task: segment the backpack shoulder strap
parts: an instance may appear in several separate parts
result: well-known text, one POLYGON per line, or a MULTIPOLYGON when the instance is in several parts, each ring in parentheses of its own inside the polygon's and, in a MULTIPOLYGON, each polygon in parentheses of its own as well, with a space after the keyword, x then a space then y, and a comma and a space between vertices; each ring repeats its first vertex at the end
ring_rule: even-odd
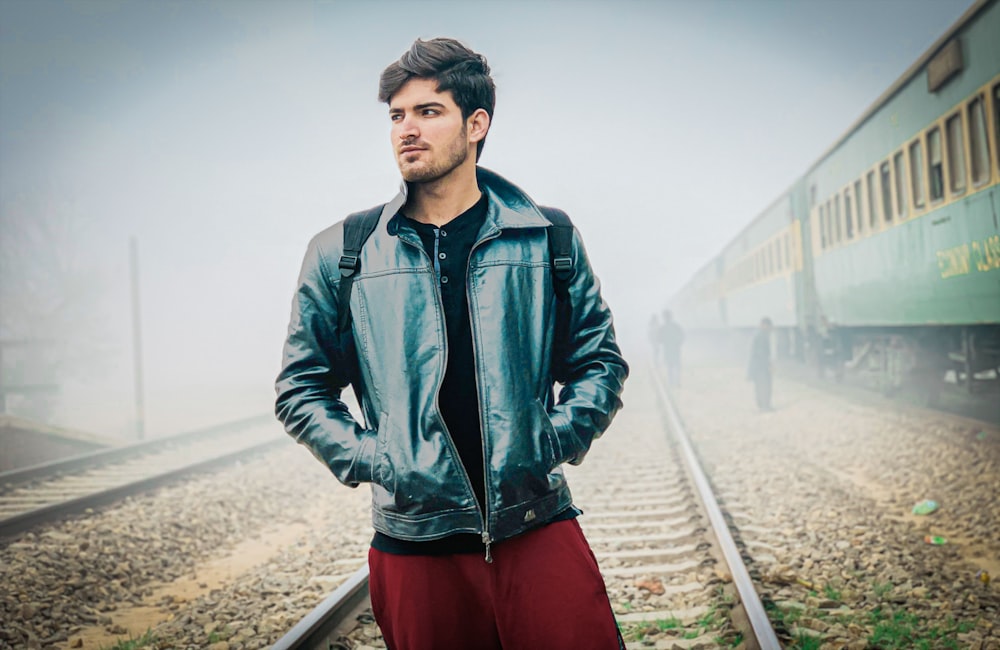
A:
POLYGON ((338 332, 342 334, 350 327, 350 297, 354 278, 360 267, 360 252, 364 244, 376 227, 384 205, 380 205, 367 210, 354 213, 348 216, 345 220, 343 230, 344 237, 343 252, 338 265, 342 277, 338 289, 338 303, 340 307, 338 314, 338 332))
POLYGON ((558 298, 565 298, 568 293, 568 284, 573 275, 574 269, 572 257, 573 225, 569 217, 564 211, 555 208, 539 206, 541 211, 551 224, 547 231, 548 242, 554 278, 554 286, 558 298))

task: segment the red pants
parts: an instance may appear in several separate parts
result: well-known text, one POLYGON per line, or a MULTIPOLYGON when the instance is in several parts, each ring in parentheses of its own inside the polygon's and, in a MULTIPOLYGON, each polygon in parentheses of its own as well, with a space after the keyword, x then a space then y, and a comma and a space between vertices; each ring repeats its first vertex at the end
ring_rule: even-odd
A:
POLYGON ((387 554, 373 549, 369 551, 370 591, 374 614, 390 650, 612 650, 623 649, 598 564, 575 519, 555 522, 498 544, 492 548, 493 563, 487 563, 483 554, 464 554, 441 556, 415 556, 387 554))

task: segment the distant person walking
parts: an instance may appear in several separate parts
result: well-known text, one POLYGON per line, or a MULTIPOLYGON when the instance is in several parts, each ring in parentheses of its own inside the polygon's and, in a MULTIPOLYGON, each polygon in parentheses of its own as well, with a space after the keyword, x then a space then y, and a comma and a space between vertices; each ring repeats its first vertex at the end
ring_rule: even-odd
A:
POLYGON ((746 377, 755 384, 755 397, 758 408, 762 411, 773 411, 771 404, 772 387, 771 342, 772 320, 768 317, 764 317, 761 321, 758 329, 752 341, 750 359, 746 377))
POLYGON ((662 347, 664 360, 667 370, 668 383, 673 386, 680 386, 681 349, 684 339, 684 331, 673 318, 671 310, 663 310, 663 322, 660 328, 660 340, 662 347))

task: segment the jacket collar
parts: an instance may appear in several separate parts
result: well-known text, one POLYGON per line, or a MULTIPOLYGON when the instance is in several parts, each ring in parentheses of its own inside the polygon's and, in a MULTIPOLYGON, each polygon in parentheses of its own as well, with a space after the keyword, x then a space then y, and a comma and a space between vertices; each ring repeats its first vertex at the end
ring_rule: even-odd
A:
MULTIPOLYGON (((487 224, 501 230, 515 228, 547 227, 551 224, 542 214, 538 207, 524 191, 497 173, 477 165, 476 172, 478 185, 488 196, 487 224)), ((382 213, 382 218, 392 220, 405 203, 408 192, 408 186, 405 181, 401 183, 400 191, 393 200, 387 203, 382 213)), ((390 234, 395 234, 395 226, 388 224, 390 234)))

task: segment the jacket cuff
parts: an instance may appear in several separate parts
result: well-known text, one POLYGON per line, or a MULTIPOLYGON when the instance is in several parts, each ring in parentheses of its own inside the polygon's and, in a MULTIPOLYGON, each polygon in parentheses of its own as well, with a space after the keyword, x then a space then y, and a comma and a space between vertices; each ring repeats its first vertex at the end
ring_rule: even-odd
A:
POLYGON ((562 413, 556 412, 551 415, 550 419, 554 430, 556 434, 556 442, 559 448, 555 450, 556 459, 556 466, 566 462, 572 462, 577 455, 577 451, 574 447, 573 443, 576 436, 573 426, 568 417, 562 413))

